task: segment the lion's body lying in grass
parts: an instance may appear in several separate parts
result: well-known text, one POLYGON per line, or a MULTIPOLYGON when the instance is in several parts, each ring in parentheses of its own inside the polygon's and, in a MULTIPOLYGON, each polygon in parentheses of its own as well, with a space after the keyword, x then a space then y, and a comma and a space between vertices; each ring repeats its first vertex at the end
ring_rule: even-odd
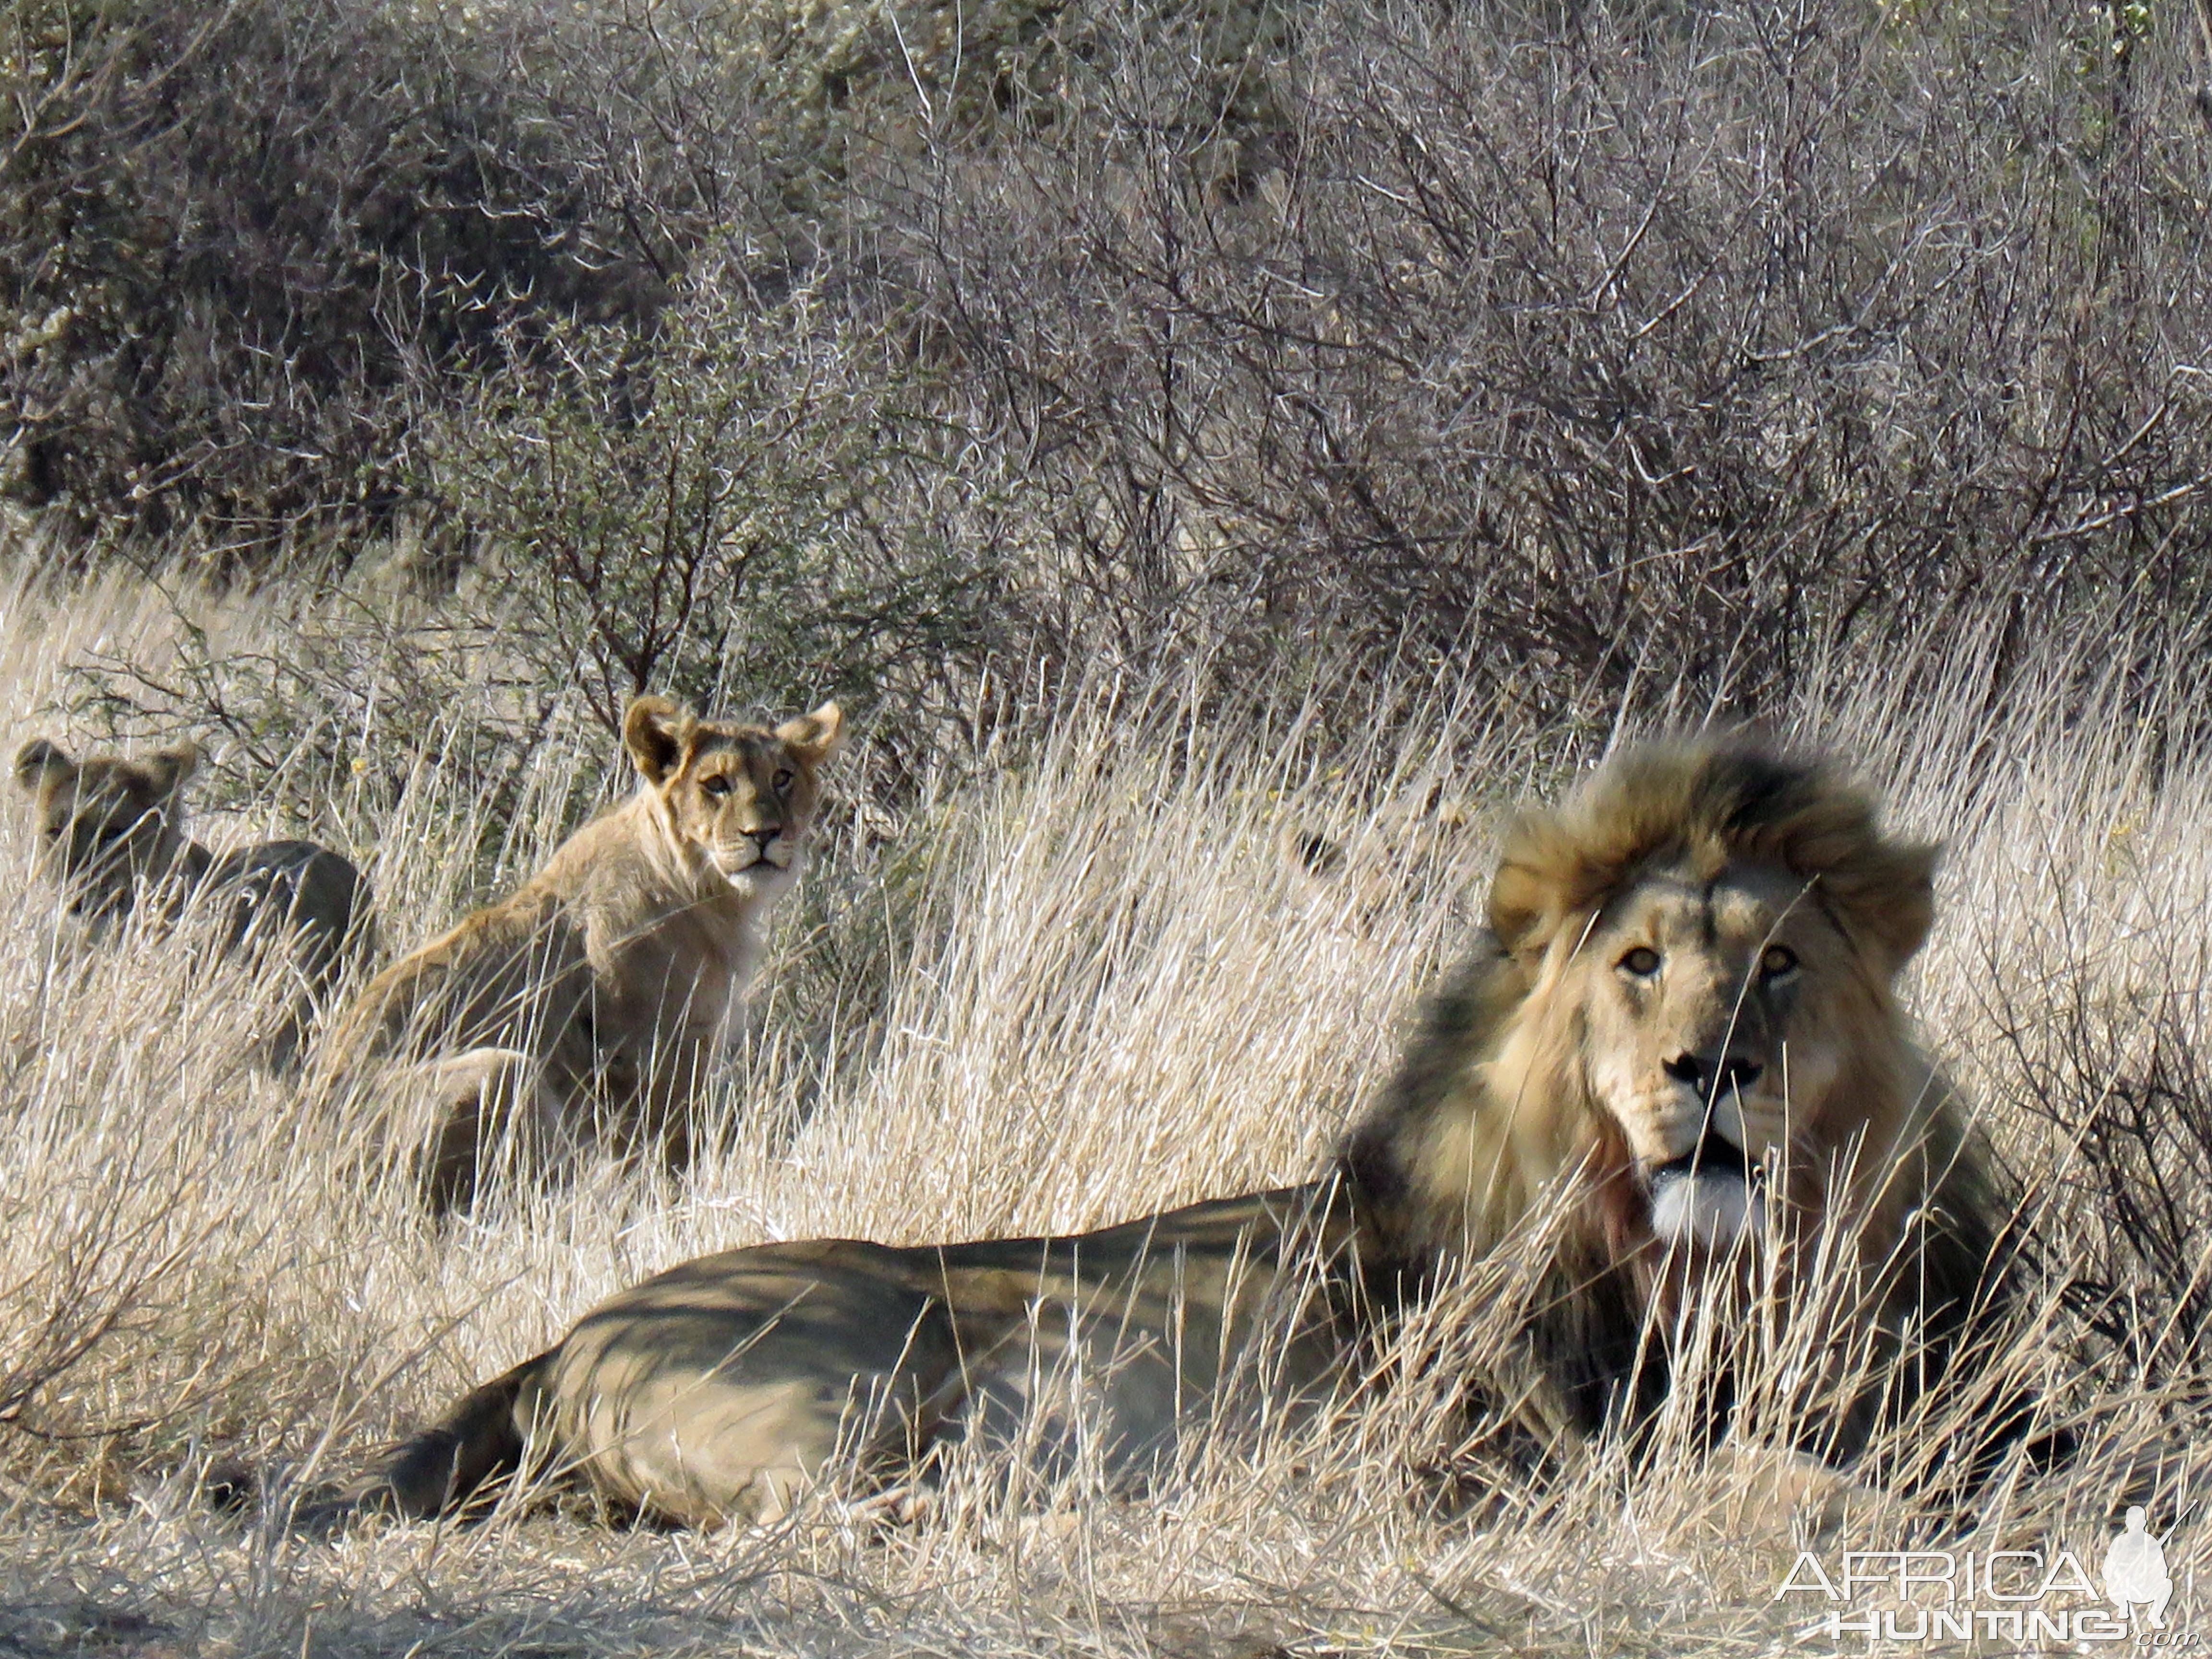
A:
POLYGON ((896 1481, 944 1437, 1021 1436, 1030 1407, 1079 1376, 1085 1426, 1048 1425, 1055 1442, 1085 1433, 1109 1443, 1111 1464, 1124 1468, 1164 1453, 1194 1416, 1211 1416, 1217 1391, 1266 1349, 1291 1388, 1334 1374, 1340 1358, 1334 1320, 1310 1316, 1279 1355, 1283 1289, 1305 1290, 1310 1250, 1342 1231, 1303 1187, 1214 1201, 1085 1235, 902 1248, 836 1239, 730 1251, 684 1263, 600 1306, 554 1349, 470 1395, 437 1427, 407 1443, 387 1469, 381 1492, 408 1514, 431 1515, 522 1460, 531 1436, 541 1454, 577 1462, 592 1487, 614 1503, 682 1524, 774 1518, 835 1459, 896 1481))
MULTIPOLYGON (((1517 1390, 1519 1418, 1551 1437, 1636 1421, 1664 1394, 1668 1334, 1698 1298, 1734 1293, 1760 1260, 1784 1290, 1824 1239, 1859 1285, 1857 1322, 1893 1351, 1910 1337, 1923 1378, 1941 1371, 1948 1334, 1995 1289, 1993 1201, 1959 1109, 1908 1042, 1890 987, 1929 927, 1932 849, 1887 839, 1869 799, 1817 765, 1703 744, 1617 757, 1559 811, 1526 815, 1507 837, 1481 945, 1431 1005, 1396 1079, 1322 1182, 1195 1206, 1082 1236, 895 1249, 849 1240, 762 1245, 691 1261, 602 1304, 553 1348, 477 1391, 397 1453, 368 1501, 434 1515, 526 1460, 570 1472, 617 1504, 690 1524, 771 1517, 829 1469, 900 1481, 938 1441, 993 1426, 1058 1370, 1085 1376, 1095 1432, 1127 1462, 1146 1458, 1222 1408, 1226 1385, 1244 1375, 1282 1401, 1322 1397, 1354 1373, 1363 1341, 1449 1269, 1525 1239, 1536 1206, 1565 1203, 1522 1342, 1536 1387, 1517 1390)), ((1847 1456, 1863 1438, 1876 1406, 1847 1389, 1826 1401, 1820 1449, 1847 1456)))

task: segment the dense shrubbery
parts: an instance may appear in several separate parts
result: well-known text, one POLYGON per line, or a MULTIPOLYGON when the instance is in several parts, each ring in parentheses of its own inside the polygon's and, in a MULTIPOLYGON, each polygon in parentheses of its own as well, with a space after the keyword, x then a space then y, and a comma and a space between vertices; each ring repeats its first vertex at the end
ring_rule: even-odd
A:
POLYGON ((716 707, 750 698, 792 708, 830 685, 872 702, 894 687, 915 695, 948 670, 973 673, 988 658, 1001 599, 1000 556, 979 489, 947 490, 968 456, 963 435, 933 416, 913 375, 885 373, 879 341, 823 316, 810 293, 773 301, 726 272, 700 278, 663 316, 647 349, 619 326, 558 325, 486 375, 471 400, 425 422, 420 489, 473 554, 474 580, 498 605, 501 636, 551 684, 574 685, 605 732, 617 734, 628 699, 649 690, 671 690, 716 707))
POLYGON ((397 503, 390 466, 407 429, 403 373, 411 356, 451 359, 498 319, 510 294, 526 290, 559 307, 604 301, 607 282, 559 240, 514 111, 439 51, 435 30, 381 9, 336 3, 107 6, 76 0, 33 0, 10 11, 5 49, 10 93, 30 105, 0 176, 0 295, 15 336, 3 380, 12 427, 9 493, 65 517, 70 530, 128 544, 174 535, 187 553, 225 562, 279 557, 323 534, 374 523, 397 503))
POLYGON ((933 674, 972 690, 992 657, 1035 671, 1218 653, 1237 665, 1317 648, 1445 664, 1549 717, 1643 686, 1762 708, 1807 650, 1995 605, 2028 628, 2085 590, 2204 612, 2212 289, 2202 246, 2212 176, 2185 9, 1921 7, 1255 7, 1150 0, 1074 16, 1045 6, 489 5, 458 9, 263 0, 205 8, 40 0, 15 9, 3 68, 26 120, 0 163, 0 299, 9 313, 9 490, 111 548, 185 551, 248 574, 308 557, 341 570, 402 526, 428 574, 495 573, 503 622, 600 714, 637 683, 774 699, 827 677, 862 692, 933 674))
POLYGON ((1766 707, 1810 640, 1849 628, 1910 627, 1964 601, 2041 612, 2067 587, 2142 582, 2202 606, 2212 291, 2202 247, 2212 152, 2170 65, 2075 38, 2075 15, 2032 9, 1887 23, 1869 7, 1405 10, 1386 22, 1358 8, 1315 23, 1294 142, 1244 202, 1224 202, 1187 167, 1174 140, 1130 119, 940 175, 931 218, 911 234, 922 298, 1038 460, 1036 512, 1111 611, 1200 617, 1250 634, 1323 616, 1388 648, 1409 634, 1432 652, 1466 646, 1507 677, 1618 693, 1638 671, 1766 707))

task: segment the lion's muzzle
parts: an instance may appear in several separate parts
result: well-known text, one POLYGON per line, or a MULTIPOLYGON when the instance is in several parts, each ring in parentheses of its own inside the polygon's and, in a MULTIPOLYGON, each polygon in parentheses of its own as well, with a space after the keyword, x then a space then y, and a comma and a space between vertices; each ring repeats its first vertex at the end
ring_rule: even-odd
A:
POLYGON ((1645 1174, 1653 1232, 1662 1239, 1714 1248, 1727 1245, 1747 1231, 1764 1227, 1765 1204, 1742 1149, 1709 1123, 1692 1151, 1649 1170, 1645 1174))
POLYGON ((789 870, 793 844, 780 825, 767 830, 741 832, 734 840, 717 845, 713 853, 714 862, 725 878, 732 881, 757 873, 765 866, 769 870, 780 872, 789 870))

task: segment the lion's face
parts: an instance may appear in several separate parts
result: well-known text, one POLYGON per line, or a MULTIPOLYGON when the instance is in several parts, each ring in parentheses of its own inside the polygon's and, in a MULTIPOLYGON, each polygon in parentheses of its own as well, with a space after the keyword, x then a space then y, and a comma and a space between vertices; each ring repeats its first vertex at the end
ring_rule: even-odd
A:
POLYGON ((641 698, 633 704, 625 723, 625 741, 647 781, 658 792, 672 828, 742 898, 772 896, 795 877, 806 836, 820 801, 819 772, 842 738, 842 715, 835 702, 770 730, 694 719, 659 698, 641 698))
POLYGON ((1454 1261, 1534 1260, 1526 1332, 1566 1421, 1595 1431, 1655 1407, 1668 1379, 1645 1364, 1653 1340, 1672 1349, 1689 1313, 1726 1348, 1748 1310, 1785 1311, 1801 1289, 1830 1290, 1887 1328, 1960 1316, 1980 1296, 1996 1234, 1984 1164, 1956 1097, 1915 1046, 1892 988, 1929 932, 1937 848, 1886 833, 1875 798, 1828 762, 1775 754, 1746 739, 1704 738, 1620 750, 1555 806, 1523 810, 1502 839, 1483 932, 1468 957, 1432 994, 1392 1084, 1346 1141, 1340 1168, 1375 1256, 1403 1275, 1454 1261), (1851 1269, 1850 1279, 1820 1279, 1824 1263, 1851 1269))
POLYGON ((1886 1027, 1881 988, 1870 983, 1864 961, 1806 881, 1771 866, 1736 862, 1708 878, 1686 867, 1648 873, 1604 905, 1577 947, 1559 988, 1583 1025, 1588 1097, 1625 1146, 1633 1181, 1648 1206, 1650 1231, 1662 1239, 1722 1245, 1762 1218, 1765 1195, 1809 1147, 1836 1145, 1853 1127, 1836 1122, 1838 1085, 1855 1034, 1886 1027))
POLYGON ((36 824, 38 866, 42 876, 62 890, 70 914, 96 930, 122 917, 132 906, 138 884, 166 875, 179 847, 179 792, 198 763, 198 750, 188 744, 140 759, 95 756, 77 763, 49 740, 36 738, 19 751, 15 766, 19 784, 32 798, 36 824))

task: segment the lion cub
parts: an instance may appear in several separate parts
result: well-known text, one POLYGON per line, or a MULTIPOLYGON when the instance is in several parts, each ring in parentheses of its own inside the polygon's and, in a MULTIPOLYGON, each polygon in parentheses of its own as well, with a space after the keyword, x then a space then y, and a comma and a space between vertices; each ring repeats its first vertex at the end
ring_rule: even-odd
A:
POLYGON ((333 1033, 320 1066, 330 1088, 359 1097, 374 1089, 380 1123, 422 1149, 422 1176, 434 1211, 470 1206, 486 1176, 504 1164, 542 1170, 583 1145, 659 1148, 672 1164, 689 1156, 688 1112, 708 1072, 741 1031, 740 996, 758 961, 763 919, 797 877, 819 798, 818 772, 841 743, 843 716, 833 702, 772 730, 698 719, 661 697, 637 698, 625 713, 623 742, 642 779, 635 795, 575 832, 532 881, 389 967, 366 988, 333 1033), (427 1118, 405 1125, 409 1108, 427 1118))
POLYGON ((349 962, 368 945, 368 886, 352 863, 335 852, 303 840, 264 842, 215 855, 185 833, 182 790, 200 762, 198 748, 186 742, 140 758, 94 755, 77 762, 48 738, 27 743, 15 756, 16 781, 34 802, 40 872, 60 890, 67 911, 95 939, 140 910, 169 922, 203 890, 226 901, 220 946, 227 952, 263 950, 283 937, 301 990, 284 1022, 258 1047, 256 1058, 273 1070, 290 1070, 316 1010, 349 962))

